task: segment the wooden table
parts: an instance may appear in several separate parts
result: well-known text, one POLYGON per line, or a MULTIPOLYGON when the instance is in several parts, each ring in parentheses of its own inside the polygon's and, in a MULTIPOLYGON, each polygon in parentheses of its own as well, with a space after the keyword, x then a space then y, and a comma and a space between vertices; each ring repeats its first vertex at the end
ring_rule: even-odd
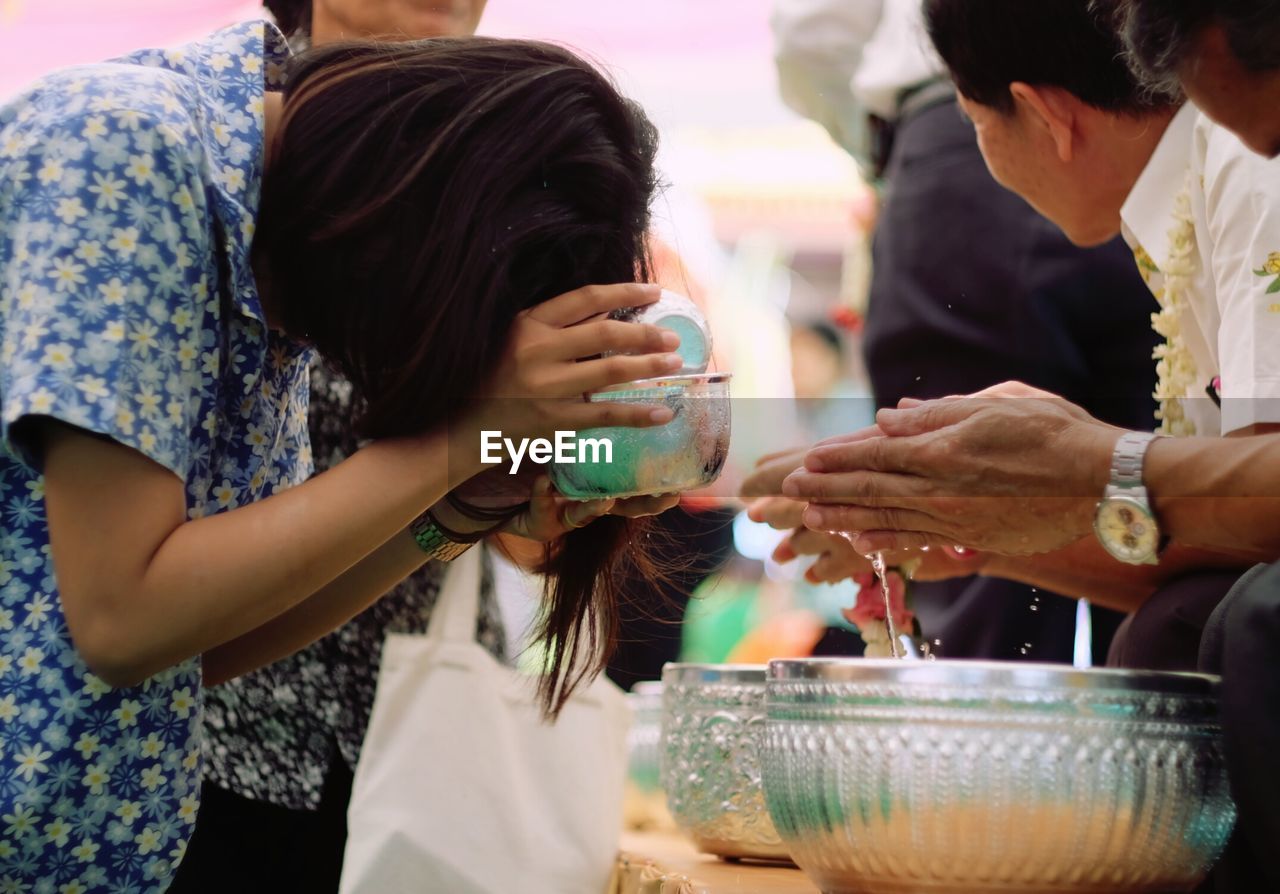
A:
POLYGON ((820 894, 819 890, 799 869, 746 862, 731 863, 698 852, 688 840, 677 834, 661 832, 623 832, 619 860, 610 894, 820 894))

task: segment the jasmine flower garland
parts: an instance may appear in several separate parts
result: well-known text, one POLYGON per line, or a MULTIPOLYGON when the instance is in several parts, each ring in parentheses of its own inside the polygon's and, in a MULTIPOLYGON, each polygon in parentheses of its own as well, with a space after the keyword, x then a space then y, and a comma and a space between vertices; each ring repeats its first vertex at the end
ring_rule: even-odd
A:
POLYGON ((1161 403, 1155 417, 1162 422, 1158 430, 1162 434, 1181 437, 1195 435, 1195 423, 1186 417, 1181 399, 1187 395, 1198 377, 1195 361, 1181 333, 1181 315, 1187 303, 1185 295, 1196 269, 1195 255, 1196 241, 1190 198, 1191 172, 1188 171, 1185 185, 1174 202, 1175 225, 1169 232, 1168 258, 1160 270, 1163 274, 1163 287, 1153 292, 1162 309, 1152 315, 1152 327, 1167 341, 1154 349, 1153 358, 1157 360, 1157 385, 1154 396, 1161 403))

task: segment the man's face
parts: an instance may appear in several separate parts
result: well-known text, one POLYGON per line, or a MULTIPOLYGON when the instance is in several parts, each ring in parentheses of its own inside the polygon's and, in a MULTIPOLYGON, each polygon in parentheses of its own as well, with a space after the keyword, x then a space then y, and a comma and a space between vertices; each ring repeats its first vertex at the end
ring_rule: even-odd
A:
POLYGON ((960 105, 974 124, 980 149, 994 180, 1024 199, 1041 214, 1059 227, 1072 242, 1086 247, 1108 241, 1120 231, 1119 204, 1104 197, 1113 192, 1097 181, 1107 173, 1093 169, 1080 156, 1067 163, 1060 158, 1058 146, 1047 127, 1034 117, 1035 113, 1019 103, 1013 112, 1006 113, 960 96, 960 105))
POLYGON ((1232 50, 1221 27, 1214 25, 1205 28, 1197 39, 1197 49, 1182 67, 1179 73, 1181 83, 1188 98, 1209 117, 1238 136, 1251 150, 1268 158, 1280 157, 1280 70, 1259 73, 1247 71, 1240 63, 1232 50))
POLYGON ((408 40, 438 37, 453 37, 474 34, 487 0, 316 0, 317 26, 323 21, 346 38, 374 38, 394 40, 408 40))

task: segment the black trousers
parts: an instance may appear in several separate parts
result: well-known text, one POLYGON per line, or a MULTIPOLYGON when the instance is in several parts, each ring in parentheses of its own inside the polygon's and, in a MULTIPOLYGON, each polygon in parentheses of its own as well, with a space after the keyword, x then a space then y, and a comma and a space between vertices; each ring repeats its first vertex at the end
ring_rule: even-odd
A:
POLYGON ((310 894, 337 894, 347 833, 346 815, 353 775, 339 756, 328 771, 319 809, 313 811, 289 809, 249 799, 205 783, 195 831, 169 894, 282 894, 289 891, 310 894))
POLYGON ((1165 583, 1132 614, 1125 621, 1117 632, 1107 659, 1108 666, 1135 669, 1179 671, 1193 671, 1197 669, 1203 634, 1212 614, 1240 578, 1242 572, 1206 570, 1188 573, 1165 583))
POLYGON ((1227 762, 1232 792, 1240 814, 1225 855, 1213 872, 1214 894, 1257 894, 1280 891, 1280 863, 1275 852, 1280 843, 1280 689, 1280 563, 1257 567, 1246 573, 1210 617, 1201 646, 1201 670, 1222 675, 1221 710, 1227 762))

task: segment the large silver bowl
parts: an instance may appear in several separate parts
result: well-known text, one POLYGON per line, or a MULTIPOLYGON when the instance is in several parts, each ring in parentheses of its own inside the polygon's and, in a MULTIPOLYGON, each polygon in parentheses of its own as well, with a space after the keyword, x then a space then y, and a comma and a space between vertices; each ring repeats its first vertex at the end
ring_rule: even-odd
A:
POLYGON ((661 773, 668 806, 678 825, 702 851, 723 857, 786 860, 788 854, 770 819, 761 787, 758 741, 765 727, 765 665, 725 665, 667 664, 663 672, 663 743, 661 773))
POLYGON ((1234 821, 1217 721, 1216 678, 1191 674, 1082 671, 1057 666, 990 662, 811 659, 770 662, 767 730, 760 749, 768 808, 796 863, 828 894, 896 894, 932 892, 1171 892, 1192 890, 1221 852, 1234 821))

